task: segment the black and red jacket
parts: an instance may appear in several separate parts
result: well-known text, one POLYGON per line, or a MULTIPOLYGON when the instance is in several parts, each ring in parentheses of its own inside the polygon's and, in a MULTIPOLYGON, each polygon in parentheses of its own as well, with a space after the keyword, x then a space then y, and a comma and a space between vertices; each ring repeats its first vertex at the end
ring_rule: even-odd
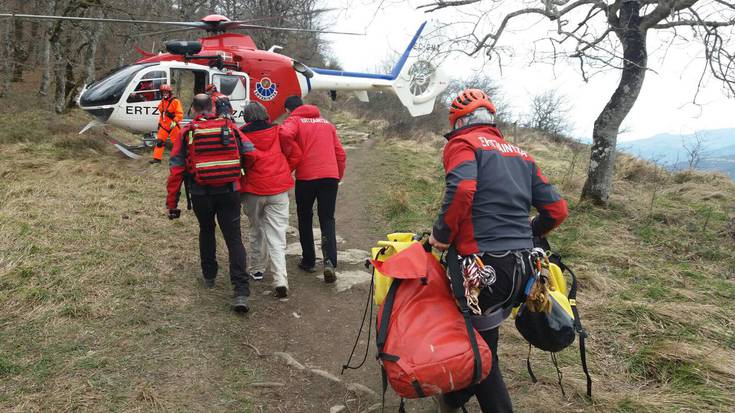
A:
MULTIPOLYGON (((174 144, 170 157, 170 174, 167 181, 167 192, 166 205, 167 209, 176 209, 180 194, 180 189, 184 179, 188 179, 190 195, 210 195, 240 191, 240 182, 236 181, 230 184, 215 186, 206 186, 197 184, 195 180, 189 178, 187 172, 188 158, 187 139, 178 139, 174 144)), ((241 157, 248 158, 253 157, 256 150, 253 144, 237 129, 234 124, 231 130, 232 135, 239 139, 239 149, 241 157)), ((207 128, 207 121, 217 119, 215 115, 211 114, 197 115, 188 125, 181 130, 181 136, 185 138, 194 123, 197 123, 199 128, 207 128)))
POLYGON ((446 191, 440 214, 433 228, 433 236, 440 242, 455 245, 461 255, 533 248, 532 236, 544 235, 561 224, 568 214, 567 205, 544 175, 529 154, 517 146, 504 141, 500 132, 494 125, 484 124, 461 128, 447 135, 448 142, 444 148, 443 161, 446 174, 446 191), (531 205, 537 209, 538 215, 529 223, 531 205))

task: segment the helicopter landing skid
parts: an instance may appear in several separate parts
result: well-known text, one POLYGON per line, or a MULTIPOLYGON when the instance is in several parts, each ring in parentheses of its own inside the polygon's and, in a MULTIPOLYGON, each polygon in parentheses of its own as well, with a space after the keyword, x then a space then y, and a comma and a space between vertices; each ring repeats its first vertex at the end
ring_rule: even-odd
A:
POLYGON ((136 146, 130 146, 123 143, 119 141, 105 133, 105 135, 113 146, 117 149, 124 155, 132 159, 139 159, 141 156, 135 153, 134 151, 146 148, 144 145, 136 146))

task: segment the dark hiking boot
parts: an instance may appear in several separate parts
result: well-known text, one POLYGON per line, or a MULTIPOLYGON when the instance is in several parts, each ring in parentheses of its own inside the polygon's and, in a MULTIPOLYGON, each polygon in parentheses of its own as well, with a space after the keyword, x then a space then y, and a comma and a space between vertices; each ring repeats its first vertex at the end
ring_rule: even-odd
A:
POLYGON ((243 295, 236 295, 233 300, 233 310, 240 313, 246 313, 249 311, 248 300, 247 302, 247 297, 243 295))
POLYGON ((275 288, 274 296, 277 298, 286 298, 288 295, 288 288, 284 286, 279 286, 275 288))
POLYGON ((203 278, 203 285, 205 289, 213 289, 215 286, 215 278, 203 278))
POLYGON ((335 268, 328 259, 324 265, 324 273, 323 271, 324 279, 325 283, 334 283, 336 280, 336 272, 335 268))
POLYGON ((259 281, 263 279, 263 273, 261 272, 257 272, 250 274, 250 275, 253 280, 259 281))
POLYGON ((159 159, 151 159, 150 161, 149 159, 149 164, 153 164, 158 165, 156 164, 160 164, 163 162, 159 159))
POLYGON ((297 264, 298 267, 304 271, 309 273, 313 273, 317 271, 316 270, 315 265, 306 265, 303 259, 297 264))

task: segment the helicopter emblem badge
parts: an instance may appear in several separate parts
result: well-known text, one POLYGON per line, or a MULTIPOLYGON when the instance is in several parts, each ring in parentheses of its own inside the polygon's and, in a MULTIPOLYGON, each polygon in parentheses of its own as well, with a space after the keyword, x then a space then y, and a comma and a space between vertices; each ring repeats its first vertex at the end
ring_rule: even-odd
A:
POLYGON ((254 94, 261 100, 265 101, 269 101, 275 98, 277 94, 277 85, 268 78, 264 76, 260 81, 256 83, 254 94))

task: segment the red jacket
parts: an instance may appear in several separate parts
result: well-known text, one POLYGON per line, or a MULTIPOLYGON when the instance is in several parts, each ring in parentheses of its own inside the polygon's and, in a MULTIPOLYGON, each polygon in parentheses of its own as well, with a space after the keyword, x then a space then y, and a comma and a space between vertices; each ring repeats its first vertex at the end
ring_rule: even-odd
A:
MULTIPOLYGON (((173 209, 177 208, 180 195, 180 189, 182 184, 187 177, 188 144, 186 139, 178 139, 174 143, 170 158, 170 174, 167 181, 167 192, 166 205, 167 209, 173 209)), ((193 179, 189 179, 189 191, 193 195, 218 194, 232 192, 240 190, 240 182, 236 181, 231 184, 219 186, 211 186, 203 187, 197 184, 193 179)), ((239 149, 241 157, 245 159, 246 165, 252 157, 256 156, 256 151, 254 145, 246 138, 242 134, 237 128, 233 127, 232 130, 233 135, 240 139, 239 149)), ((195 116, 192 122, 181 130, 181 137, 186 136, 194 123, 198 124, 200 128, 206 128, 208 120, 216 119, 213 114, 204 114, 195 116)))
POLYGON ((443 157, 446 174, 446 190, 442 208, 433 229, 434 238, 443 243, 454 243, 461 255, 533 248, 532 237, 544 235, 562 223, 568 213, 566 204, 527 152, 515 145, 506 142, 497 128, 491 125, 472 125, 457 130, 448 135, 443 157), (532 205, 539 213, 530 224, 528 218, 532 205))
POLYGON ((318 108, 312 105, 302 105, 294 110, 284 122, 281 128, 281 137, 295 141, 302 151, 302 158, 296 167, 296 180, 312 180, 326 178, 342 179, 344 175, 346 156, 334 126, 328 121, 322 118, 318 108))
POLYGON ((246 175, 242 178, 240 192, 265 196, 279 194, 287 191, 295 185, 291 174, 292 166, 299 163, 301 152, 297 145, 292 145, 288 142, 283 142, 279 135, 280 125, 270 125, 265 122, 254 122, 261 125, 247 125, 241 129, 246 139, 250 140, 257 150, 252 157, 246 158, 246 175))

